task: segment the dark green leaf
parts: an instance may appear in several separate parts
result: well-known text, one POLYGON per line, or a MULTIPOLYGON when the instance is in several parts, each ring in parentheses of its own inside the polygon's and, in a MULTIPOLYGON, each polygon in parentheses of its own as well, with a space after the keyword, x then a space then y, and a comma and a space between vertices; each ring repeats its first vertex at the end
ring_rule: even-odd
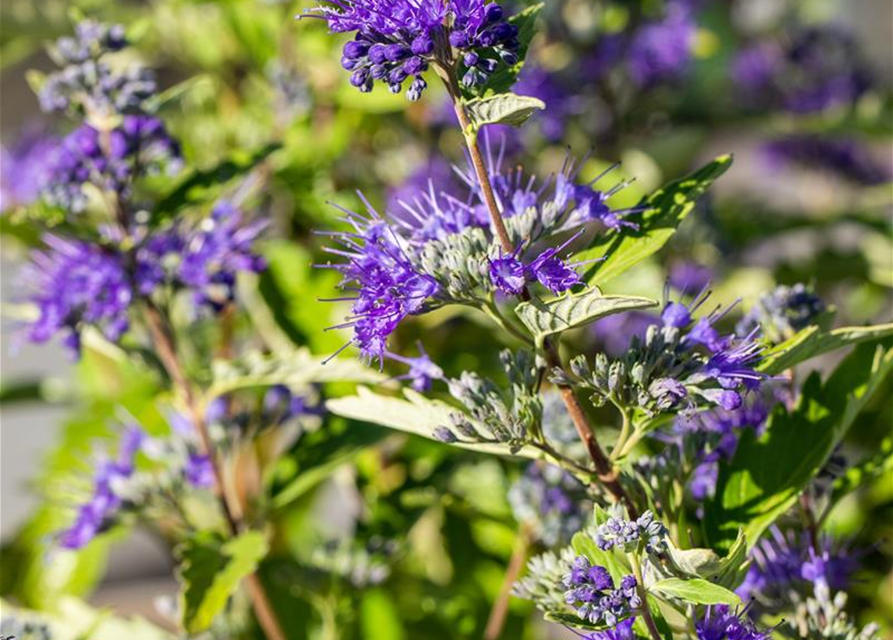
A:
POLYGON ((204 531, 191 536, 178 550, 178 557, 181 563, 178 577, 181 583, 181 605, 183 625, 188 632, 195 633, 207 630, 225 607, 229 599, 236 591, 242 579, 253 573, 267 552, 266 540, 261 532, 247 532, 227 541, 222 540, 218 534, 204 531))
POLYGON ((833 505, 844 496, 875 479, 887 474, 893 474, 893 438, 887 437, 881 442, 878 452, 856 465, 849 467, 843 475, 834 480, 830 501, 833 505))
POLYGON ((759 369, 770 375, 776 375, 802 362, 834 350, 868 341, 879 340, 893 335, 893 323, 888 324, 860 327, 843 327, 824 332, 817 326, 811 326, 802 330, 785 342, 765 352, 759 369))
POLYGON ((858 346, 836 369, 823 385, 817 372, 813 373, 805 382, 797 405, 790 414, 782 404, 777 405, 769 419, 765 432, 758 438, 751 429, 744 433, 732 460, 726 464, 721 464, 715 498, 707 505, 704 522, 710 545, 718 549, 729 547, 739 529, 743 527, 749 544, 753 545, 768 526, 793 505, 799 494, 822 467, 862 410, 878 390, 893 367, 893 352, 888 341, 882 345, 867 343, 858 346))
POLYGON ((592 247, 576 255, 575 259, 582 261, 604 259, 586 271, 584 279, 590 285, 601 284, 611 280, 655 253, 663 247, 695 205, 696 201, 716 179, 728 169, 732 162, 732 156, 719 156, 714 161, 688 176, 670 183, 645 199, 640 206, 648 207, 641 215, 639 230, 625 229, 618 234, 599 237, 592 247))

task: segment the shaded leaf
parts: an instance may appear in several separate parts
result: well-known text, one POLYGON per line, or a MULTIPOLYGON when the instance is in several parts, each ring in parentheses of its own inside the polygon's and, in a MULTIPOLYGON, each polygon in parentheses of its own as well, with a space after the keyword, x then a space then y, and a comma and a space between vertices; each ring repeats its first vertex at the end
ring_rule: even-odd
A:
POLYGON ((574 259, 581 261, 605 259, 590 268, 583 278, 590 285, 606 283, 655 253, 663 247, 695 205, 696 201, 716 179, 730 167, 733 158, 729 155, 720 157, 688 176, 668 184, 645 199, 640 205, 648 208, 641 214, 639 230, 625 229, 618 234, 599 237, 592 247, 577 254, 574 259))
POLYGON ((551 335, 588 324, 608 315, 636 309, 648 308, 657 305, 656 301, 647 298, 626 296, 604 295, 595 287, 578 294, 570 294, 547 301, 535 299, 518 304, 514 311, 524 325, 528 328, 538 344, 551 335))
POLYGON ((191 536, 178 550, 178 557, 181 563, 178 577, 181 584, 181 609, 184 628, 191 633, 201 632, 209 628, 215 619, 224 609, 229 599, 237 590, 242 579, 253 573, 268 550, 265 538, 260 532, 247 532, 225 542, 215 533, 204 531, 191 536))

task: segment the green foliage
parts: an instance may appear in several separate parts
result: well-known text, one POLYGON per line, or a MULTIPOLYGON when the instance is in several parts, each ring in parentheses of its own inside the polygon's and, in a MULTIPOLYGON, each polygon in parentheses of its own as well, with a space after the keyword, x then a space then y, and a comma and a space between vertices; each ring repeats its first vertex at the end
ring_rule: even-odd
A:
POLYGON ((690 549, 681 549, 677 547, 670 541, 668 550, 669 570, 678 577, 689 579, 694 578, 701 578, 730 589, 738 585, 743 577, 747 567, 747 542, 743 530, 739 530, 738 536, 726 555, 721 557, 711 549, 698 548, 690 549))
POLYGON ((773 348, 766 351, 759 367, 761 371, 770 375, 777 375, 805 361, 835 350, 864 342, 881 340, 893 335, 893 323, 863 327, 843 327, 826 331, 817 326, 811 326, 802 330, 788 340, 773 348))
POLYGON ((594 565, 602 566, 607 569, 615 583, 619 584, 623 578, 633 572, 629 561, 625 554, 615 548, 606 551, 599 548, 591 536, 585 532, 581 532, 574 535, 572 542, 572 546, 576 554, 585 556, 594 565))
MULTIPOLYGON (((327 400, 326 407, 331 413, 363 423, 371 423, 434 440, 434 430, 451 424, 450 416, 458 410, 440 401, 430 399, 409 389, 403 389, 404 399, 379 394, 364 387, 359 387, 357 395, 327 400)), ((452 445, 458 447, 489 454, 534 458, 539 457, 539 453, 529 445, 512 452, 508 444, 468 442, 460 440, 452 445)))
POLYGON ((685 579, 675 578, 668 578, 659 581, 649 586, 648 590, 661 596, 675 598, 689 603, 704 604, 726 604, 736 606, 740 604, 740 599, 736 594, 721 586, 700 578, 685 579))
POLYGON ((752 430, 745 432, 731 461, 721 465, 715 498, 706 505, 704 523, 710 545, 720 550, 730 545, 739 528, 743 528, 749 544, 753 545, 767 527, 794 504, 799 494, 818 472, 864 408, 879 389, 893 367, 893 351, 888 342, 861 344, 839 365, 823 384, 817 372, 806 380, 796 407, 790 412, 782 405, 776 406, 762 435, 757 437, 752 430))
POLYGON ((356 359, 335 359, 325 362, 326 358, 312 356, 306 349, 296 349, 291 352, 267 354, 255 351, 247 353, 237 360, 216 360, 212 366, 212 380, 206 391, 207 401, 243 389, 281 385, 298 388, 318 383, 335 382, 373 383, 382 381, 386 378, 380 373, 364 365, 356 359))
POLYGON ((125 637, 129 640, 175 640, 173 635, 139 617, 124 618, 112 615, 109 611, 96 609, 73 597, 62 597, 55 604, 53 612, 35 611, 15 608, 0 600, 0 608, 5 616, 13 616, 18 620, 44 624, 48 627, 54 640, 120 640, 125 637))
POLYGON ((617 313, 656 306, 657 302, 648 298, 612 295, 604 295, 594 287, 580 293, 566 295, 546 301, 536 299, 520 303, 515 309, 515 313, 531 333, 537 344, 542 344, 545 338, 572 329, 584 326, 606 316, 617 313))
POLYGON ((222 195, 224 189, 238 178, 243 178, 269 157, 280 145, 275 143, 271 143, 251 153, 242 151, 234 152, 232 156, 222 161, 211 169, 193 171, 180 180, 176 187, 159 201, 153 210, 152 217, 154 223, 158 224, 190 206, 205 204, 222 195))
POLYGON ((647 208, 636 222, 640 225, 638 230, 625 229, 616 235, 598 236, 592 247, 577 254, 576 259, 580 261, 602 260, 587 270, 583 279, 590 285, 600 285, 616 277, 659 251, 673 235, 678 227, 693 209, 697 200, 715 180, 721 176, 731 165, 733 157, 726 155, 717 158, 694 173, 668 184, 645 199, 640 205, 647 208))
POLYGON ((180 565, 178 577, 182 587, 181 594, 182 624, 188 632, 195 633, 207 630, 224 609, 244 578, 252 574, 268 551, 266 540, 261 532, 247 532, 226 541, 216 532, 200 531, 189 538, 176 550, 180 565))
POLYGON ((504 93, 482 98, 477 98, 463 102, 464 107, 474 129, 476 131, 487 125, 494 124, 509 125, 519 127, 525 122, 538 110, 544 109, 546 105, 541 100, 531 97, 517 95, 513 93, 504 93))

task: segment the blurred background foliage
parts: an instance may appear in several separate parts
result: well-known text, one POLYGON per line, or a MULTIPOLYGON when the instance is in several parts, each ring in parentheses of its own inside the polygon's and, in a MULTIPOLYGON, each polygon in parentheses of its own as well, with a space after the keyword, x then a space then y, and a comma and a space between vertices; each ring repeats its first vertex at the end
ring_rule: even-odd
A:
MULTIPOLYGON (((752 39, 783 35, 792 25, 844 19, 854 3, 865 16, 885 3, 777 0, 700 2, 692 62, 681 76, 655 87, 634 88, 620 70, 595 76, 584 69, 604 35, 623 30, 640 13, 660 11, 659 1, 549 0, 522 79, 539 71, 551 78, 557 123, 540 114, 524 130, 503 132, 512 159, 542 177, 560 167, 567 153, 588 157, 583 172, 593 177, 615 160, 624 163, 614 175, 637 179, 616 202, 634 204, 643 195, 720 153, 733 152, 737 160, 662 253, 612 285, 629 294, 658 295, 677 266, 694 262, 712 271, 717 304, 742 298, 744 309, 774 284, 809 283, 837 309, 837 324, 890 321, 893 274, 889 179, 893 109, 889 58, 873 56, 873 88, 854 102, 811 114, 791 113, 766 104, 751 106, 730 80, 731 61, 752 39), (887 177, 869 185, 808 164, 769 162, 764 144, 794 133, 856 140, 887 177)), ((245 342, 278 351, 307 345, 314 354, 332 353, 347 340, 346 333, 323 331, 343 316, 344 307, 317 302, 333 295, 337 275, 310 265, 326 260, 314 231, 338 226, 340 213, 330 202, 356 209, 359 190, 378 207, 393 208, 407 179, 423 185, 429 176, 455 179, 445 161, 463 163, 461 138, 437 87, 412 105, 380 89, 360 97, 339 69, 340 38, 328 36, 323 21, 293 19, 310 3, 258 0, 115 2, 108 0, 5 0, 2 5, 3 144, 8 148, 33 128, 61 134, 62 123, 34 118, 38 107, 26 84, 29 70, 49 68, 44 43, 70 31, 74 14, 123 24, 145 64, 156 69, 162 90, 156 106, 195 170, 174 178, 156 177, 157 215, 168 216, 233 193, 269 214, 274 222, 263 248, 271 269, 240 284, 249 317, 237 319, 236 330, 245 342)), ((273 552, 262 569, 278 611, 293 638, 448 639, 480 637, 516 543, 517 527, 505 494, 523 467, 517 462, 487 458, 336 418, 327 418, 303 435, 273 470, 267 488, 272 507, 273 552)), ((165 637, 162 632, 91 611, 67 596, 89 597, 102 581, 108 550, 130 534, 126 525, 77 552, 48 556, 50 535, 66 523, 96 439, 113 437, 108 424, 124 411, 151 431, 166 429, 159 379, 150 362, 140 367, 99 339, 89 342, 70 379, 17 380, 4 376, 1 392, 4 404, 39 401, 63 405, 67 415, 54 450, 35 464, 32 488, 41 504, 17 533, 3 542, 2 598, 65 619, 72 637, 165 637)), ((854 462, 876 456, 884 472, 835 507, 828 530, 855 537, 870 550, 850 600, 860 621, 877 620, 893 632, 893 479, 889 443, 893 393, 885 393, 852 430, 845 448, 854 462)), ((445 309, 401 328, 391 350, 411 354, 418 339, 449 376, 470 368, 497 377, 500 335, 488 334, 480 317, 445 309)), ((37 241, 29 221, 11 210, 2 219, 6 277, 13 279, 11 261, 37 241)), ((513 599, 504 637, 533 640, 548 633, 527 604, 513 599)), ((164 613, 147 597, 118 613, 141 612, 164 625, 164 613)), ((575 336, 576 345, 591 351, 606 337, 596 329, 575 336)), ((192 329, 198 350, 210 342, 201 323, 192 329)), ((349 390, 343 383, 322 388, 324 397, 349 390)), ((4 424, 4 447, 16 424, 4 424)), ((503 134, 490 134, 494 150, 503 134)))

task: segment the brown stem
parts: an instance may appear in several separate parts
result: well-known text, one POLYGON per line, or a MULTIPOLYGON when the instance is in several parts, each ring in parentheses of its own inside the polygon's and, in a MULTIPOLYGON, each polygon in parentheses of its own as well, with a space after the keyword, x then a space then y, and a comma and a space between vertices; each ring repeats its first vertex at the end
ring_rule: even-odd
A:
MULTIPOLYGON (((224 516, 231 534, 235 537, 246 530, 241 507, 229 497, 221 464, 212 442, 204 416, 192 388, 179 362, 174 335, 163 314, 151 301, 147 301, 145 311, 146 322, 158 355, 170 378, 175 389, 182 397, 199 437, 201 452, 209 458, 214 473, 216 488, 224 516)), ((277 619, 264 587, 256 573, 246 577, 246 585, 256 618, 268 640, 288 640, 277 619)))
POLYGON ((525 564, 530 544, 530 535, 526 527, 522 526, 519 530, 517 541, 507 568, 499 594, 491 610, 485 630, 484 640, 496 640, 501 635, 507 616, 512 587, 517 580, 525 564))
MULTIPOLYGON (((504 252, 511 253, 515 248, 512 243, 495 199, 490 179, 479 147, 477 133, 474 129, 461 102, 457 85, 453 74, 446 70, 445 81, 453 102, 455 111, 461 127, 471 159, 494 230, 504 252)), ((577 431, 593 462, 599 479, 617 500, 625 503, 631 517, 637 517, 637 509, 620 482, 617 472, 599 445, 595 434, 571 387, 564 385, 559 385, 561 396, 577 431)), ((547 340, 543 342, 548 367, 563 369, 559 353, 554 344, 547 340)), ((525 286, 519 297, 525 301, 530 300, 530 294, 525 286)))

